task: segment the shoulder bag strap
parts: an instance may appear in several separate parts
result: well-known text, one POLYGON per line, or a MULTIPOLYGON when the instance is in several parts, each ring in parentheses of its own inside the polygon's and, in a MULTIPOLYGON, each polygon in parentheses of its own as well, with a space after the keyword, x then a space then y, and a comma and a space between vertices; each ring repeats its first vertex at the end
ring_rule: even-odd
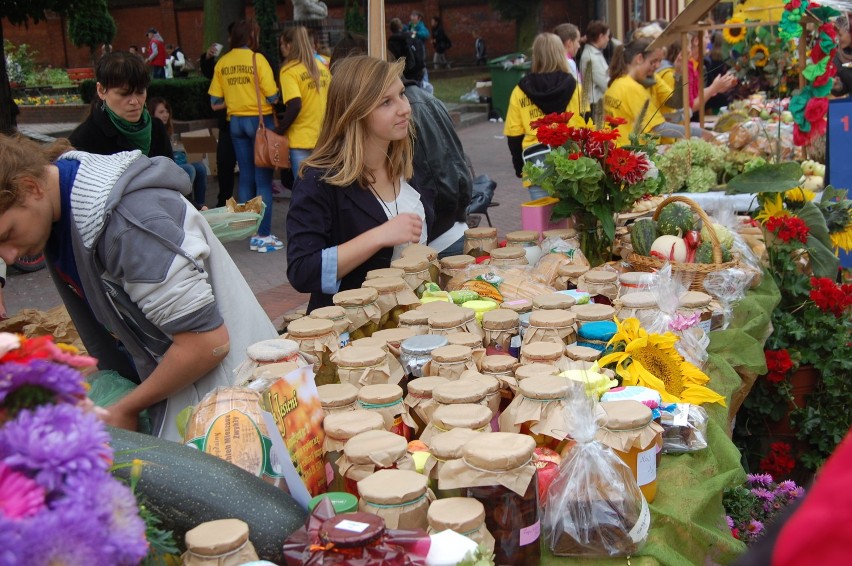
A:
POLYGON ((255 82, 257 102, 259 119, 259 129, 265 129, 265 126, 262 112, 261 95, 259 83, 259 75, 256 60, 257 53, 253 51, 253 70, 255 82))

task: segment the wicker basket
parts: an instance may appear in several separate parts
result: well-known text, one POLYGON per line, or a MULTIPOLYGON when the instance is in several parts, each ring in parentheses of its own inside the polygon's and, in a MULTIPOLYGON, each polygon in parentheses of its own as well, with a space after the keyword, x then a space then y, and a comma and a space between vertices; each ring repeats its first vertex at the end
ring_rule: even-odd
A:
MULTIPOLYGON (((688 198, 680 196, 670 196, 659 204, 652 219, 657 220, 662 209, 668 204, 674 202, 681 202, 689 206, 702 220, 710 236, 713 250, 714 264, 694 263, 686 263, 670 261, 673 274, 677 274, 688 284, 691 290, 705 291, 703 284, 706 274, 738 266, 737 258, 729 262, 723 262, 721 246, 710 219, 698 204, 688 198)), ((632 251, 626 260, 636 271, 652 272, 661 268, 667 261, 658 258, 647 256, 641 256, 632 251)))

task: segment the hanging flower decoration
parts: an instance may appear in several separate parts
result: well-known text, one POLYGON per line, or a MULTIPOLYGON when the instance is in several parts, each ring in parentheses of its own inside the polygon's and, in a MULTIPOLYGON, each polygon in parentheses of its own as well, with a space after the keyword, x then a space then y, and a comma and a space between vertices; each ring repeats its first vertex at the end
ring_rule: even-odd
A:
MULTIPOLYGON (((728 44, 735 45, 745 40, 747 32, 746 27, 732 27, 723 29, 723 37, 728 44)), ((733 16, 724 23, 727 25, 731 25, 744 23, 744 20, 738 16, 733 16)))
POLYGON ((615 365, 615 371, 622 380, 622 385, 637 385, 651 388, 659 392, 664 402, 669 403, 686 402, 696 404, 717 403, 725 407, 725 398, 706 386, 710 378, 698 368, 684 359, 674 347, 679 338, 670 332, 663 334, 650 334, 640 326, 638 319, 630 318, 621 321, 616 318, 617 331, 608 344, 613 352, 599 359, 599 365, 603 367, 615 365))
POLYGON ((770 55, 770 51, 768 47, 762 44, 754 44, 749 51, 749 57, 755 67, 764 67, 768 63, 770 55))

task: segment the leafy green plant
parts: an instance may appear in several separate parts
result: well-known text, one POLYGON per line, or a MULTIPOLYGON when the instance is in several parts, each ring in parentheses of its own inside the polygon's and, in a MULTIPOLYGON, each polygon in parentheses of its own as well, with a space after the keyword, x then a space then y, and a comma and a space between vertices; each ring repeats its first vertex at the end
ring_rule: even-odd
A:
POLYGON ((7 39, 4 39, 3 43, 4 47, 6 65, 10 83, 15 84, 26 84, 26 79, 35 72, 36 64, 35 66, 34 58, 37 52, 30 50, 30 46, 24 43, 17 46, 7 39))
MULTIPOLYGON (((210 106, 207 91, 209 87, 209 80, 202 77, 190 77, 192 78, 169 79, 154 80, 148 88, 148 97, 162 97, 169 101, 172 107, 174 120, 193 120, 213 118, 214 114, 210 106)), ((79 87, 80 96, 84 103, 90 104, 95 95, 95 80, 82 81, 79 87)))
POLYGON ((72 43, 78 47, 88 47, 90 51, 90 58, 94 64, 96 50, 102 45, 111 43, 116 34, 117 28, 115 21, 109 13, 106 0, 75 0, 74 8, 71 12, 68 24, 68 30, 72 43))

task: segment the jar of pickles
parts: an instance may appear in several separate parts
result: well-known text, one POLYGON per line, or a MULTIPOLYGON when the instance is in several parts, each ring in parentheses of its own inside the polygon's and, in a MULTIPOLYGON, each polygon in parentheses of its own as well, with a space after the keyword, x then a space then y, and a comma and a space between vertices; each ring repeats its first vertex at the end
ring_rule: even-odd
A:
POLYGON ((390 267, 388 268, 380 268, 371 270, 366 273, 365 280, 390 277, 395 278, 403 278, 405 274, 403 269, 395 267, 390 267))
POLYGON ((535 266, 542 255, 542 250, 539 244, 540 233, 536 231, 524 230, 510 232, 506 234, 506 247, 516 247, 524 249, 528 265, 535 266))
POLYGON ((439 488, 444 489, 466 488, 466 495, 479 501, 484 505, 486 526, 495 539, 495 563, 503 565, 519 565, 538 564, 540 560, 540 520, 536 468, 532 461, 535 444, 532 438, 518 434, 498 432, 473 438, 464 445, 462 458, 446 462, 439 472, 439 488))
POLYGON ((409 286, 419 298, 423 293, 427 282, 438 282, 432 280, 430 269, 431 265, 427 257, 423 255, 419 256, 403 257, 393 261, 390 265, 395 268, 402 269, 404 273, 403 278, 409 286))
POLYGON ((475 258, 485 255, 489 255, 492 250, 498 247, 497 234, 497 229, 492 227, 478 227, 465 230, 464 235, 464 242, 463 253, 471 256, 475 258))
POLYGON ((612 321, 616 313, 614 308, 609 305, 589 303, 590 304, 582 304, 574 305, 570 310, 575 316, 577 324, 578 330, 587 322, 607 321, 612 321))
POLYGON ((329 320, 333 323, 335 332, 339 335, 339 347, 342 348, 349 344, 350 340, 349 333, 350 322, 346 316, 346 311, 342 307, 335 305, 324 307, 313 310, 309 316, 311 318, 329 320))
POLYGON ((477 404, 452 404, 448 405, 440 405, 433 411, 431 420, 427 425, 419 439, 428 446, 435 435, 458 428, 463 428, 481 432, 491 433, 491 424, 492 414, 488 407, 477 404))
POLYGON ((574 263, 564 263, 558 266, 557 271, 557 279, 554 286, 558 289, 563 289, 570 290, 577 289, 580 277, 586 273, 589 269, 588 263, 580 262, 574 263))
POLYGON ((480 325, 476 321, 474 310, 458 307, 457 310, 450 310, 431 313, 429 317, 430 334, 441 334, 445 335, 457 332, 468 332, 475 335, 484 336, 484 333, 480 325))
POLYGON ((596 303, 610 305, 616 298, 618 294, 618 274, 614 271, 607 269, 594 269, 588 271, 579 278, 577 286, 579 290, 588 292, 591 296, 592 301, 596 303))
POLYGON ((246 348, 246 360, 241 363, 236 370, 236 382, 241 385, 247 385, 253 381, 257 369, 268 365, 280 363, 292 363, 298 366, 304 366, 309 364, 299 355, 299 345, 296 341, 280 338, 276 338, 253 343, 246 348))
POLYGON ((482 359, 481 366, 481 371, 484 375, 493 377, 500 382, 501 396, 507 399, 511 398, 517 387, 517 382, 514 376, 514 372, 518 365, 518 361, 515 357, 503 354, 487 355, 482 359))
POLYGON ((350 383, 337 383, 331 384, 321 385, 317 387, 319 397, 323 412, 326 417, 330 414, 342 412, 353 411, 357 409, 357 400, 358 388, 350 383))
POLYGON ((413 433, 417 432, 417 425, 409 414, 406 406, 403 401, 403 390, 399 385, 389 384, 373 384, 363 386, 359 392, 358 399, 360 408, 377 412, 383 416, 386 425, 386 429, 405 438, 407 441, 411 440, 413 433))
POLYGON ((429 506, 434 499, 434 495, 428 488, 428 481, 425 476, 414 471, 395 469, 381 469, 358 482, 358 490, 360 494, 359 511, 374 514, 382 518, 389 529, 426 529, 428 525, 427 515, 429 506))
POLYGON ((533 376, 519 382, 519 393, 501 415, 499 423, 501 432, 514 432, 531 436, 536 441, 536 445, 559 452, 564 448, 569 431, 573 424, 570 419, 571 413, 567 408, 571 398, 585 395, 580 385, 559 376, 533 376))
POLYGON ((340 339, 334 329, 334 322, 326 320, 304 317, 289 324, 286 338, 293 340, 299 344, 299 350, 313 365, 316 385, 320 385, 338 382, 336 365, 331 361, 331 356, 339 349, 340 339))
POLYGON ((444 463, 450 460, 461 458, 464 444, 476 435, 481 433, 470 429, 462 428, 457 428, 433 435, 429 444, 429 456, 425 463, 423 473, 430 481, 430 486, 439 499, 462 496, 461 490, 441 490, 438 486, 438 475, 444 463))
POLYGON ((427 370, 427 363, 431 361, 432 357, 432 352, 436 349, 447 345, 448 341, 446 337, 442 335, 425 334, 421 336, 414 336, 403 341, 400 346, 401 353, 400 357, 400 361, 410 380, 428 375, 427 370))
POLYGON ((379 323, 381 319, 381 311, 378 305, 378 292, 370 287, 343 291, 334 295, 332 299, 335 305, 343 307, 351 324, 349 330, 350 340, 371 336, 373 332, 379 329, 379 323))
POLYGON ((340 383, 350 384, 359 389, 365 385, 394 383, 398 384, 403 376, 401 371, 394 376, 388 362, 388 353, 382 349, 377 347, 361 345, 357 343, 367 339, 356 341, 351 345, 338 351, 333 358, 337 365, 340 383))
POLYGON ((624 400, 604 402, 599 404, 602 414, 602 422, 595 439, 610 447, 625 463, 631 469, 644 496, 649 503, 654 501, 657 490, 657 454, 662 448, 662 427, 653 421, 651 409, 638 401, 624 400))
POLYGON ((432 414, 439 404, 433 399, 432 392, 434 388, 449 381, 445 378, 437 376, 427 376, 414 379, 408 382, 408 393, 404 401, 409 409, 409 413, 417 424, 418 430, 423 431, 431 419, 432 414))
POLYGON ((521 356, 520 363, 524 365, 532 363, 539 363, 551 365, 561 370, 568 369, 567 359, 564 354, 565 343, 545 342, 538 341, 528 343, 523 346, 521 356))
POLYGON ((378 293, 377 302, 381 312, 381 318, 379 324, 379 329, 394 328, 398 327, 398 318, 401 313, 413 309, 420 301, 403 278, 379 278, 366 281, 361 286, 365 288, 374 288, 378 293))
POLYGON ((615 314, 621 321, 627 318, 637 318, 643 328, 649 328, 651 324, 655 323, 661 314, 655 295, 649 291, 636 291, 622 296, 614 302, 615 314))
POLYGON ((338 461, 342 454, 345 445, 348 440, 362 433, 369 431, 379 431, 384 432, 384 420, 381 415, 373 412, 358 409, 352 411, 329 414, 324 418, 323 425, 325 436, 323 447, 323 454, 325 465, 327 483, 329 491, 345 491, 344 479, 338 468, 338 461))
POLYGON ((470 348, 474 351, 479 350, 484 352, 483 337, 478 335, 473 334, 466 332, 455 332, 446 335, 448 342, 448 344, 465 346, 470 348))
POLYGON ((538 310, 569 310, 577 301, 570 295, 562 293, 553 293, 546 295, 541 295, 533 298, 533 311, 538 310))
POLYGON ((454 277, 464 272, 466 268, 474 264, 475 260, 471 255, 454 255, 440 259, 440 270, 439 283, 442 288, 446 288, 448 282, 454 277))
POLYGON ((722 312, 720 306, 715 313, 712 304, 713 298, 708 294, 698 291, 687 291, 679 297, 679 306, 677 310, 678 313, 688 317, 698 314, 699 320, 697 326, 701 328, 707 333, 714 329, 721 327, 722 312), (713 322, 715 317, 718 321, 718 325, 714 326, 713 322))
POLYGON ((468 370, 476 370, 478 369, 473 359, 473 351, 468 346, 454 345, 448 345, 432 350, 431 355, 432 358, 426 370, 428 375, 438 375, 446 378, 450 380, 457 380, 463 371, 468 370))
POLYGON ((551 342, 565 346, 575 343, 577 338, 575 314, 567 310, 556 309, 554 310, 537 310, 532 312, 530 316, 529 325, 524 337, 524 344, 522 348, 526 348, 526 345, 532 342, 551 342))
POLYGON ((415 309, 400 314, 399 319, 399 328, 401 329, 406 328, 411 330, 413 335, 424 335, 429 333, 428 317, 429 317, 428 313, 415 309))
POLYGON ((489 264, 496 267, 507 267, 528 265, 526 254, 523 248, 507 247, 505 248, 495 248, 491 250, 489 264))
POLYGON ((337 461, 340 475, 344 478, 345 491, 356 496, 360 496, 358 485, 360 481, 379 470, 390 469, 410 470, 415 473, 415 465, 407 450, 407 443, 404 438, 386 431, 372 430, 353 436, 344 444, 343 453, 337 461))
POLYGON ((618 275, 619 286, 619 290, 618 297, 639 291, 648 291, 654 284, 656 276, 654 273, 640 272, 625 272, 618 275))
POLYGON ((494 551, 495 542, 493 536, 489 533, 485 524, 485 509, 482 503, 473 498, 463 497, 451 497, 447 498, 439 498, 430 505, 428 512, 429 534, 435 534, 448 529, 468 537, 478 545, 485 547, 490 554, 494 551))
POLYGON ((439 281, 440 269, 440 264, 438 258, 438 251, 429 246, 417 243, 405 246, 401 253, 401 258, 424 257, 430 262, 430 279, 435 282, 439 281))
POLYGON ((501 308, 484 314, 482 321, 484 336, 483 342, 486 349, 486 355, 508 354, 514 356, 519 355, 520 344, 513 345, 513 339, 519 336, 519 317, 517 313, 511 310, 501 308), (517 352, 513 353, 513 346, 517 347, 517 352))

